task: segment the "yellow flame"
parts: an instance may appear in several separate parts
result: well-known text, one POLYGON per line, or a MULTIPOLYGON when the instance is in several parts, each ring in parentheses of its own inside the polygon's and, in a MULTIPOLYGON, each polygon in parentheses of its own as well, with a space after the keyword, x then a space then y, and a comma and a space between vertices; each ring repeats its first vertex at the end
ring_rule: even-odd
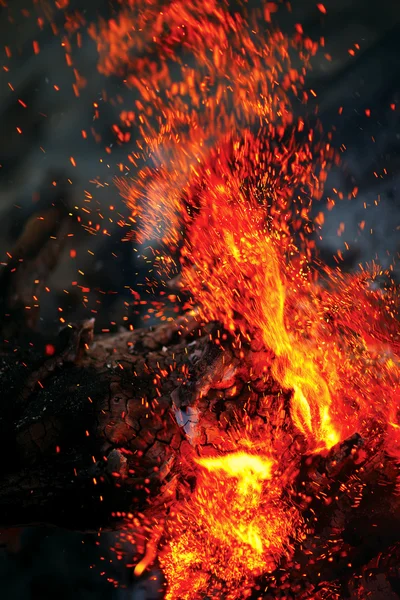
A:
POLYGON ((238 452, 224 456, 201 458, 196 460, 197 463, 205 468, 210 472, 220 471, 224 472, 227 476, 232 477, 237 479, 237 492, 239 496, 246 496, 252 493, 261 493, 262 482, 271 478, 271 471, 273 464, 273 460, 259 456, 248 454, 244 452, 238 452))

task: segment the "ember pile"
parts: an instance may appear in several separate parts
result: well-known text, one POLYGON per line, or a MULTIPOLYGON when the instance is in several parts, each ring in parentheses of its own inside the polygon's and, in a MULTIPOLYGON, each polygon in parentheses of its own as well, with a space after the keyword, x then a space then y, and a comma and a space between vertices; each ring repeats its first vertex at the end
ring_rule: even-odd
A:
MULTIPOLYGON (((166 578, 166 599, 227 598, 389 598, 386 577, 398 579, 400 508, 398 496, 400 449, 400 340, 398 322, 398 293, 390 275, 375 265, 348 276, 340 268, 330 269, 319 263, 314 244, 324 213, 312 219, 313 202, 330 209, 343 194, 323 190, 329 166, 340 163, 329 133, 323 133, 316 117, 308 122, 300 108, 314 92, 305 87, 305 77, 319 44, 305 36, 299 23, 290 39, 278 31, 271 22, 278 6, 270 1, 253 12, 239 6, 236 12, 217 0, 175 0, 164 5, 157 0, 129 0, 116 17, 89 29, 100 54, 99 71, 121 78, 132 92, 132 109, 123 111, 115 132, 121 144, 129 141, 126 164, 137 168, 137 176, 119 178, 117 185, 131 210, 133 244, 143 245, 153 238, 154 267, 180 314, 174 333, 186 356, 167 395, 165 382, 177 368, 172 355, 169 371, 154 361, 146 376, 153 377, 154 397, 138 392, 148 423, 145 433, 152 440, 149 454, 140 449, 135 470, 152 468, 160 482, 157 494, 152 493, 150 478, 145 510, 127 517, 124 536, 139 548, 135 576, 158 561, 166 578), (385 574, 378 597, 367 581, 379 562, 385 574), (127 133, 134 125, 139 137, 132 141, 127 133)), ((108 437, 126 448, 125 430, 117 427, 108 437)), ((168 324, 172 322, 168 307, 158 315, 168 324)), ((77 20, 69 33, 73 39, 83 25, 77 20)))

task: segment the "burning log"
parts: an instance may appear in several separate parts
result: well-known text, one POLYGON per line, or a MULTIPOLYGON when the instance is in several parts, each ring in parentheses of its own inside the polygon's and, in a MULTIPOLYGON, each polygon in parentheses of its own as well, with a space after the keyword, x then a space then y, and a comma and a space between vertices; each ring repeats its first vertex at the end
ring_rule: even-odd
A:
POLYGON ((93 337, 93 321, 65 327, 51 345, 37 337, 35 348, 14 347, 11 341, 2 346, 0 375, 3 394, 3 410, 0 416, 1 436, 4 460, 2 465, 3 481, 0 494, 1 526, 35 523, 48 523, 66 527, 87 529, 112 526, 112 514, 141 510, 147 505, 150 489, 154 493, 168 478, 174 462, 186 446, 194 443, 195 428, 199 425, 199 444, 210 447, 220 441, 222 431, 228 428, 234 429, 239 406, 249 408, 249 401, 256 405, 258 394, 253 390, 245 390, 235 408, 235 395, 241 391, 242 383, 235 384, 237 367, 224 368, 225 357, 219 348, 210 342, 210 333, 216 326, 210 325, 200 330, 192 316, 154 328, 93 337), (207 389, 209 393, 190 413, 190 407, 207 389))
MULTIPOLYGON (((159 561, 170 583, 169 598, 191 594, 234 597, 236 585, 245 596, 272 598, 286 593, 301 598, 366 598, 367 590, 380 586, 394 598, 393 575, 386 577, 400 537, 400 507, 397 492, 399 469, 395 454, 386 443, 385 423, 371 413, 361 430, 327 449, 309 447, 306 433, 293 416, 294 392, 276 379, 276 357, 258 329, 248 339, 226 329, 217 321, 203 321, 194 311, 154 328, 93 336, 93 320, 65 327, 51 342, 25 327, 31 343, 4 341, 1 350, 0 384, 3 391, 0 419, 2 474, 0 485, 0 526, 8 528, 31 524, 48 524, 87 531, 119 527, 138 550, 137 576, 155 561, 159 561), (251 576, 237 569, 244 549, 251 576), (239 554, 233 562, 228 556, 236 542, 239 554), (207 546, 214 559, 203 563, 207 546), (193 555, 184 556, 188 547, 196 548, 193 555), (186 590, 188 580, 194 591, 186 590)), ((9 268, 3 298, 10 298, 10 287, 24 297, 24 277, 13 277, 9 268)), ((28 264, 33 272, 41 268, 39 259, 28 264)), ((12 332, 13 319, 7 315, 5 329, 12 332)))
MULTIPOLYGON (((369 304, 374 326, 369 337, 360 340, 353 303, 361 289, 350 287, 352 301, 347 304, 332 293, 297 290, 295 310, 292 296, 285 290, 273 243, 238 210, 235 236, 210 238, 211 259, 206 288, 196 268, 184 262, 183 281, 200 295, 201 308, 152 328, 94 336, 94 320, 64 327, 51 341, 32 331, 34 313, 24 308, 39 271, 42 286, 58 255, 48 256, 49 237, 62 229, 62 214, 52 210, 40 236, 30 221, 3 275, 4 340, 0 355, 0 384, 3 391, 0 430, 2 465, 0 485, 0 526, 8 528, 41 523, 88 531, 119 527, 138 552, 134 573, 138 576, 157 560, 168 578, 167 598, 248 597, 349 598, 364 598, 378 584, 393 597, 392 575, 386 577, 400 534, 399 477, 396 403, 385 401, 368 408, 359 383, 363 368, 368 375, 364 380, 376 399, 377 388, 392 398, 396 382, 390 348, 396 348, 392 321, 380 322, 379 296, 369 304), (327 346, 335 362, 331 377, 335 383, 346 372, 346 386, 336 405, 326 383, 330 370, 320 373, 321 358, 309 338, 326 340, 336 335, 337 343, 327 346), (284 309, 302 324, 302 336, 289 336, 284 309), (231 262, 220 267, 214 259, 228 243, 231 262), (321 307, 316 324, 307 317, 313 303, 321 307), (238 281, 243 294, 229 288, 230 280, 238 281), (376 341, 384 350, 375 351, 376 341)), ((214 214, 216 225, 230 225, 223 215, 214 214)), ((205 232, 199 219, 198 238, 205 232)))
MULTIPOLYGON (((289 394, 282 398, 279 388, 272 380, 262 385, 256 378, 244 386, 245 360, 254 361, 254 352, 249 345, 241 362, 210 341, 219 329, 215 322, 199 329, 194 318, 182 318, 176 323, 170 323, 151 329, 92 337, 93 322, 65 328, 60 334, 50 357, 38 346, 29 350, 2 347, 0 375, 3 392, 3 409, 1 414, 2 474, 0 489, 1 526, 12 527, 25 524, 44 523, 84 530, 125 527, 128 515, 147 514, 149 519, 164 519, 176 499, 196 489, 198 474, 186 469, 186 480, 176 465, 194 455, 211 456, 213 448, 225 454, 237 448, 238 422, 246 413, 254 428, 283 426, 282 451, 301 457, 304 441, 290 430, 288 406, 289 394), (264 398, 267 390, 271 399, 266 409, 264 398)), ((303 598, 360 597, 363 578, 371 579, 368 569, 378 555, 390 561, 400 534, 400 507, 395 485, 399 468, 381 446, 371 444, 380 437, 371 433, 371 441, 354 435, 325 454, 306 454, 296 463, 297 474, 289 487, 294 506, 303 519, 302 536, 292 542, 294 550, 261 577, 258 587, 267 599, 286 589, 303 598), (323 595, 329 589, 340 595, 323 595)), ((161 547, 169 534, 160 532, 161 547)))

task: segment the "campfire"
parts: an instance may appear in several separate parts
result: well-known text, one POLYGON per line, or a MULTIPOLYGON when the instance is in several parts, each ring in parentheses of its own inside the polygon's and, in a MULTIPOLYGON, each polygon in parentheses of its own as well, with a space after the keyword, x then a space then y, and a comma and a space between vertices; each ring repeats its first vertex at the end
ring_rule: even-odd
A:
MULTIPOLYGON (((158 312, 158 326, 94 337, 92 322, 67 327, 65 340, 40 359, 19 349, 16 355, 4 348, 2 378, 14 376, 22 363, 29 366, 17 389, 20 400, 5 418, 16 456, 6 474, 0 497, 4 525, 45 522, 88 529, 118 526, 137 555, 131 567, 136 578, 158 565, 166 578, 161 592, 166 599, 241 598, 355 599, 398 598, 400 545, 399 463, 400 459, 400 347, 397 288, 388 273, 373 265, 346 274, 338 252, 336 268, 326 267, 318 258, 316 243, 325 214, 344 194, 324 188, 330 166, 341 164, 330 132, 324 132, 318 121, 315 92, 307 88, 306 74, 323 40, 310 40, 299 23, 288 38, 274 26, 275 3, 268 2, 252 12, 245 5, 234 10, 218 0, 178 0, 165 4, 155 0, 128 0, 116 17, 89 28, 99 53, 99 69, 105 76, 119 76, 132 92, 132 108, 123 111, 114 132, 128 154, 116 183, 131 212, 129 242, 141 253, 145 247, 169 301, 158 312), (33 491, 22 510, 14 505, 22 489, 33 491), (72 510, 81 513, 77 524, 72 510)), ((85 22, 78 19, 69 32, 70 44, 85 22)))

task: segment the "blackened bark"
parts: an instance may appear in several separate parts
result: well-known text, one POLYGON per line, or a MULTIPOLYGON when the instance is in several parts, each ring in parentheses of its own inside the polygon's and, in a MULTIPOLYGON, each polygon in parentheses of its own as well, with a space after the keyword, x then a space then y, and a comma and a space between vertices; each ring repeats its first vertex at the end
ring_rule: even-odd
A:
POLYGON ((0 432, 1 436, 0 527, 40 522, 87 530, 114 526, 112 513, 145 509, 149 496, 154 496, 167 476, 184 435, 171 414, 171 392, 179 386, 183 367, 187 359, 186 348, 192 327, 169 324, 150 331, 125 332, 91 340, 93 323, 89 321, 80 326, 66 327, 51 348, 55 355, 47 356, 38 339, 34 349, 13 348, 11 341, 3 349, 0 358, 0 386, 1 392, 0 432))

